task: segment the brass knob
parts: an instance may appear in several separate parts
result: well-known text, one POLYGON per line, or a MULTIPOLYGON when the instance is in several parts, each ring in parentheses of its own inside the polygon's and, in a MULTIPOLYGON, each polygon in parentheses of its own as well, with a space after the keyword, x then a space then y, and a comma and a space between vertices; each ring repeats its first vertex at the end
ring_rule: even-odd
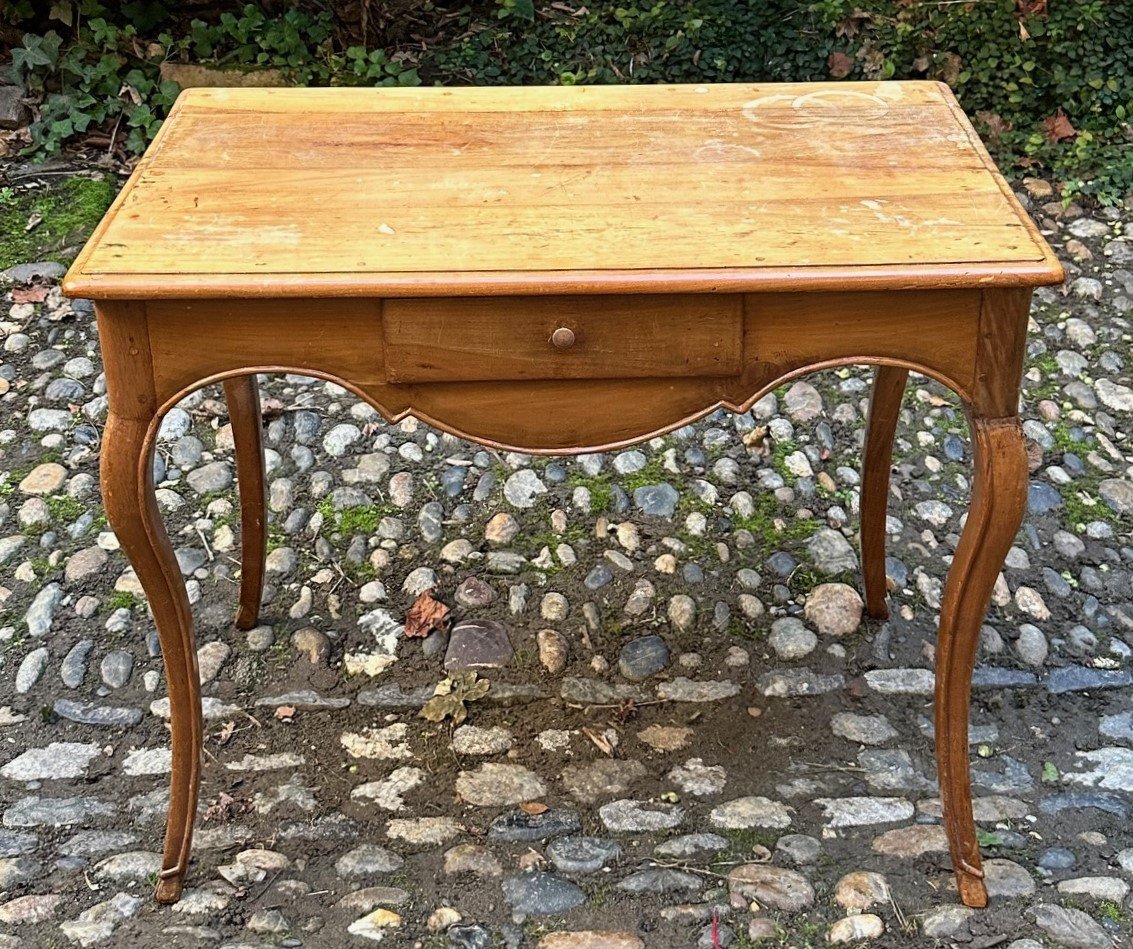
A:
POLYGON ((573 346, 576 340, 575 334, 569 327, 560 327, 553 332, 551 336, 551 341, 554 346, 559 349, 568 349, 573 346))

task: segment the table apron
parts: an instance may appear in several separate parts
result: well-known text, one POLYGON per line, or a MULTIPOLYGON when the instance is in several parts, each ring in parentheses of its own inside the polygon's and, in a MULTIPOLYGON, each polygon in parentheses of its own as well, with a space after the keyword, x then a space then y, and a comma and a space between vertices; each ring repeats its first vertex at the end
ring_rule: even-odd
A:
MULTIPOLYGON (((720 406, 742 412, 774 386, 816 369, 849 364, 887 364, 907 367, 941 381, 986 416, 1008 414, 1019 382, 1028 290, 931 290, 680 295, 630 303, 633 297, 512 298, 495 309, 481 302, 471 309, 461 300, 277 299, 204 299, 98 304, 100 325, 119 333, 127 317, 148 340, 155 407, 160 414, 200 385, 251 372, 293 372, 332 380, 357 393, 392 421, 411 414, 441 428, 485 444, 541 453, 566 453, 611 448, 640 441, 694 420, 720 406), (565 316, 584 347, 576 363, 553 352, 545 331, 565 316), (990 362, 998 379, 995 392, 984 391, 990 362), (437 359, 429 359, 429 339, 436 340, 437 359), (624 359, 619 360, 619 337, 624 340, 624 359)), ((115 380, 108 371, 108 393, 115 412, 115 380)))

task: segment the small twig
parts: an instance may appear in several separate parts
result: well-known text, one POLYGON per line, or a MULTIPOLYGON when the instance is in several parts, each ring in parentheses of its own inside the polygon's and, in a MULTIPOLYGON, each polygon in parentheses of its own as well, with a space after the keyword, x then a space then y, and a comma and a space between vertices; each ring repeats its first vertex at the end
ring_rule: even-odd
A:
MULTIPOLYGON (((619 709, 623 707, 623 703, 588 704, 572 703, 568 702, 566 707, 578 710, 607 709, 619 709)), ((632 703, 636 708, 654 705, 666 704, 671 700, 665 699, 658 699, 632 703)))
POLYGON ((214 561, 215 557, 213 552, 205 536, 200 528, 195 526, 195 530, 203 545, 206 552, 207 558, 210 563, 214 561))
POLYGON ((813 771, 822 772, 832 772, 854 774, 865 773, 866 769, 856 766, 842 766, 830 764, 821 764, 810 762, 799 762, 805 767, 813 771))
POLYGON ((705 869, 682 863, 666 863, 654 861, 650 861, 651 865, 658 868, 667 869, 676 869, 719 879, 727 879, 727 875, 718 873, 705 869))
POLYGON ((107 150, 107 155, 112 155, 113 153, 120 124, 122 120, 124 113, 120 112, 118 116, 111 134, 107 150))

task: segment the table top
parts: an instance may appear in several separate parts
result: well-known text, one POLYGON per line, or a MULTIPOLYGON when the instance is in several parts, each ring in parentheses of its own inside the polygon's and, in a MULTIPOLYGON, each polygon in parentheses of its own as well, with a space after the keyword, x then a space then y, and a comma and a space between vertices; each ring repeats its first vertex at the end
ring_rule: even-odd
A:
POLYGON ((461 88, 195 89, 184 91, 117 201, 67 274, 66 292, 94 298, 222 296, 400 296, 1034 285, 1060 281, 1062 268, 998 172, 947 87, 933 82, 461 88))

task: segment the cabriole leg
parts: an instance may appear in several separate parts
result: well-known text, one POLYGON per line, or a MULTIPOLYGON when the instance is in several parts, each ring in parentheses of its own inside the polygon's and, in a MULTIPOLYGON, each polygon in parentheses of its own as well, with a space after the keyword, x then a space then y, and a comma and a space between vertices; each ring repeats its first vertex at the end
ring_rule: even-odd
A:
POLYGON ((154 450, 152 433, 157 429, 148 420, 124 418, 110 412, 101 446, 101 485, 107 517, 146 594, 160 638, 169 695, 172 751, 172 776, 163 863, 155 896, 160 903, 176 902, 180 897, 190 852, 199 786, 202 725, 200 686, 190 607, 180 570, 157 506, 152 476, 154 450))
POLYGON ((265 486, 265 466, 259 393, 255 375, 248 375, 227 380, 223 383, 233 435, 241 513, 241 541, 242 551, 240 597, 236 620, 236 627, 243 630, 252 629, 258 622, 262 599, 267 549, 265 486))
POLYGON ((873 618, 883 620, 888 618, 886 570, 886 520, 893 442, 908 374, 906 369, 883 365, 877 367, 871 392, 863 456, 860 501, 860 526, 862 569, 866 611, 873 618))
POLYGON ((1022 431, 1017 418, 992 419, 973 417, 971 423, 974 468, 970 511, 950 569, 944 593, 936 653, 935 720, 936 753, 944 820, 961 900, 970 907, 985 907, 988 900, 972 811, 968 733, 971 678, 982 625, 994 583, 1022 521, 1028 490, 1028 466, 1022 431))

